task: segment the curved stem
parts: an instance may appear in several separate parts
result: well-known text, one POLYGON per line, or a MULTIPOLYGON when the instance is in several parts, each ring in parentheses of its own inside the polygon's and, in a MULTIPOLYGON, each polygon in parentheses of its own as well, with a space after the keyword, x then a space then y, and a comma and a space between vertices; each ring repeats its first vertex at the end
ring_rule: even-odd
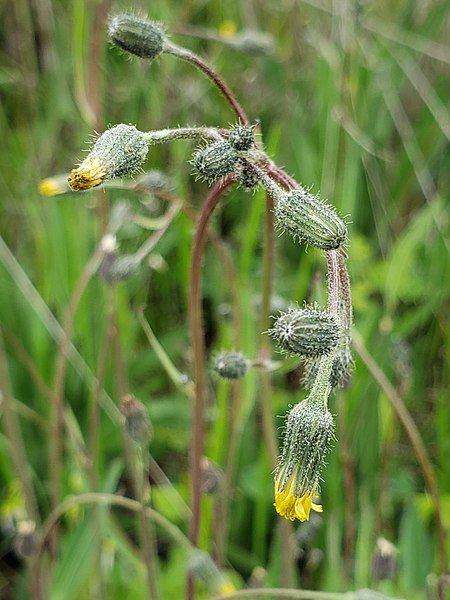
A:
POLYGON ((226 83, 222 79, 203 59, 186 49, 171 43, 168 43, 165 48, 165 51, 184 60, 190 62, 198 68, 211 79, 233 109, 240 121, 245 125, 249 125, 249 120, 245 112, 226 83))
MULTIPOLYGON (((201 510, 201 461, 204 444, 204 416, 206 379, 205 370, 205 347, 203 327, 203 317, 201 291, 201 270, 203 253, 207 237, 209 221, 225 190, 233 183, 234 177, 230 175, 217 183, 209 193, 203 206, 198 220, 192 246, 190 266, 189 301, 189 321, 193 358, 193 367, 195 386, 195 394, 192 415, 192 438, 190 460, 192 511, 190 531, 190 541, 194 546, 198 544, 201 510)), ((193 589, 191 579, 188 588, 188 597, 192 597, 193 589)))
POLYGON ((288 189, 294 189, 300 186, 298 183, 282 169, 280 168, 272 162, 271 162, 264 166, 264 169, 267 173, 270 176, 278 183, 288 189))

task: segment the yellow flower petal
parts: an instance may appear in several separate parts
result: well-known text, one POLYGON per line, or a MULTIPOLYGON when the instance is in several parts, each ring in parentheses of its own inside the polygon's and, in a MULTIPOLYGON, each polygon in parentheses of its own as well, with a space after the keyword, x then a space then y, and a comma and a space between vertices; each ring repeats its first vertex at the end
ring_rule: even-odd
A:
POLYGON ((317 495, 315 490, 305 494, 300 497, 296 496, 294 491, 295 485, 295 470, 282 491, 279 486, 279 476, 275 483, 275 501, 274 505, 278 514, 288 519, 294 521, 296 518, 302 522, 309 520, 311 510, 318 512, 323 512, 322 506, 313 502, 313 498, 317 495))
POLYGON ((100 159, 96 157, 92 158, 88 158, 84 161, 75 169, 71 171, 68 180, 70 187, 75 191, 81 191, 93 188, 101 184, 105 180, 107 172, 105 166, 100 159))
POLYGON ((41 195, 48 196, 54 196, 65 192, 69 190, 67 183, 67 176, 57 176, 53 177, 46 178, 40 181, 38 185, 38 190, 41 195))

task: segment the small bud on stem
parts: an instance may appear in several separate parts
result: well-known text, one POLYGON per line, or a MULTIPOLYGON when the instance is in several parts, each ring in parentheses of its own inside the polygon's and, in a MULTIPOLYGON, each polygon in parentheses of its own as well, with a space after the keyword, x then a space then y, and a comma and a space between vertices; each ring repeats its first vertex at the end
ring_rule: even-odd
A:
POLYGON ((109 21, 108 31, 111 42, 122 49, 141 58, 154 59, 163 52, 167 38, 163 28, 159 24, 131 14, 123 13, 112 16, 109 21))

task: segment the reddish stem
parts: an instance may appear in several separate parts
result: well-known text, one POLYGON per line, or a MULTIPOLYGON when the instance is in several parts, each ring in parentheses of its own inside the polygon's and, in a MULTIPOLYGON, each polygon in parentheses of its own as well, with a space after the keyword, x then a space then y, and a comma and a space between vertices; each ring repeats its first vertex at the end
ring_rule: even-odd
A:
MULTIPOLYGON (((193 240, 190 263, 189 306, 189 321, 193 358, 193 370, 195 386, 195 395, 193 403, 192 420, 192 437, 190 459, 192 513, 190 529, 190 541, 195 547, 198 543, 201 514, 201 499, 202 495, 201 482, 201 461, 204 445, 204 416, 206 389, 205 360, 205 347, 203 325, 203 316, 201 292, 201 270, 203 253, 208 233, 208 226, 212 215, 224 192, 234 182, 234 175, 229 175, 220 181, 211 189, 201 210, 193 240)), ((192 600, 194 591, 192 578, 188 577, 187 598, 192 600)))
POLYGON ((200 57, 186 49, 172 44, 166 46, 166 51, 193 64, 197 67, 211 79, 233 109, 241 123, 247 126, 249 125, 249 120, 244 110, 235 97, 233 93, 223 79, 200 57))

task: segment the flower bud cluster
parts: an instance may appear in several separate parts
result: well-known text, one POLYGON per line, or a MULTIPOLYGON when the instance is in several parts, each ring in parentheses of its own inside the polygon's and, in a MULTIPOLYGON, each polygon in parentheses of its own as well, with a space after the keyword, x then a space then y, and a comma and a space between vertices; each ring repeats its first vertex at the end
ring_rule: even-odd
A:
POLYGON ((192 162, 196 170, 205 181, 212 183, 216 181, 220 178, 234 171, 238 162, 239 157, 235 149, 226 141, 218 141, 196 151, 192 162))
POLYGON ((213 183, 222 177, 236 171, 237 178, 243 187, 248 188, 254 187, 258 183, 258 179, 254 172, 239 160, 242 157, 246 157, 248 152, 255 146, 255 140, 252 127, 247 127, 237 123, 229 132, 227 139, 217 141, 197 150, 194 154, 192 163, 196 171, 203 179, 209 183, 213 183))

